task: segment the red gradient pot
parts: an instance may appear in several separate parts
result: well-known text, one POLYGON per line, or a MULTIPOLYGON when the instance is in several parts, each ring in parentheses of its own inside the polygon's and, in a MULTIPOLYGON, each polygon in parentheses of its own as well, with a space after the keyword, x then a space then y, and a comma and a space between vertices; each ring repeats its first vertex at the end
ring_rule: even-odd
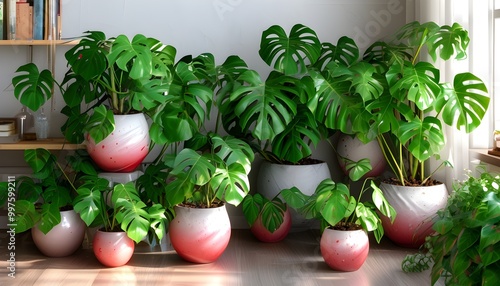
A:
POLYGON ((229 217, 225 206, 214 208, 193 208, 181 206, 175 206, 175 212, 176 214, 169 226, 169 234, 172 246, 180 257, 187 261, 195 263, 210 263, 216 261, 225 250, 229 242, 231 234, 231 227, 229 217))
POLYGON ((324 260, 330 268, 339 271, 349 272, 358 270, 364 263, 367 258, 369 251, 369 241, 367 233, 363 230, 350 230, 346 231, 330 229, 325 229, 321 237, 320 244, 320 249, 324 260))
POLYGON ((94 254, 100 263, 108 267, 116 267, 125 265, 131 258, 133 254, 135 248, 135 244, 133 240, 128 237, 125 232, 107 232, 98 230, 95 234, 92 245, 94 254))
POLYGON ((147 155, 149 151, 149 145, 150 141, 149 132, 149 126, 143 113, 138 114, 120 115, 114 115, 115 125, 114 131, 102 141, 96 144, 90 136, 87 136, 87 151, 95 163, 103 170, 107 172, 130 172, 134 171, 147 155))
POLYGON ((259 240, 263 242, 267 242, 271 243, 274 242, 278 242, 284 239, 288 234, 291 228, 292 222, 290 212, 288 206, 283 216, 283 222, 278 229, 273 232, 271 232, 264 226, 262 222, 262 218, 260 215, 251 227, 250 229, 253 235, 259 240))
POLYGON ((411 186, 399 186, 385 183, 381 183, 380 187, 389 203, 393 206, 397 213, 394 223, 391 224, 390 219, 384 216, 381 217, 385 235, 398 245, 410 248, 419 248, 425 241, 425 237, 432 233, 432 217, 436 215, 437 211, 445 207, 447 202, 448 194, 445 184, 430 186, 425 186, 419 187, 411 186))

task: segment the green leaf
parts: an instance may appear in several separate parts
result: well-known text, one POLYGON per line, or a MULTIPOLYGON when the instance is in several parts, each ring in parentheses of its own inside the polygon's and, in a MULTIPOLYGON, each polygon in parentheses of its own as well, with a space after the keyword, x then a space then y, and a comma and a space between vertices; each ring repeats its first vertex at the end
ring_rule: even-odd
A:
POLYGON ((348 173, 349 178, 353 181, 357 181, 367 174, 372 169, 370 161, 368 158, 364 158, 356 162, 344 159, 344 160, 348 161, 346 163, 346 167, 345 167, 348 173))
POLYGON ((106 56, 107 52, 104 48, 102 44, 105 41, 106 37, 104 33, 97 31, 90 31, 84 35, 84 37, 73 47, 65 53, 65 57, 72 70, 77 74, 88 80, 98 77, 106 70, 108 64, 106 56))
POLYGON ((456 59, 466 59, 466 52, 470 39, 467 32, 459 23, 454 23, 452 26, 444 25, 430 33, 428 38, 427 43, 429 54, 435 62, 437 58, 437 50, 440 49, 440 53, 439 56, 444 60, 449 60, 454 54, 456 59))
POLYGON ((289 189, 285 189, 280 192, 285 202, 291 207, 295 209, 297 209, 301 208, 305 205, 309 198, 310 197, 306 195, 301 192, 298 188, 294 187, 293 187, 289 189))
POLYGON ((262 222, 264 226, 269 232, 274 233, 282 224, 284 220, 284 214, 286 210, 286 205, 276 198, 271 201, 265 202, 260 213, 262 222))
POLYGON ((231 136, 226 136, 222 137, 218 136, 211 136, 210 138, 214 152, 220 159, 224 161, 227 166, 237 164, 243 167, 245 174, 249 173, 251 169, 251 164, 254 159, 254 153, 252 149, 245 141, 235 138, 231 136))
POLYGON ((120 210, 117 216, 117 220, 121 225, 121 229, 126 232, 128 237, 129 237, 137 243, 139 243, 147 234, 150 226, 149 221, 149 215, 145 208, 146 207, 145 203, 141 201, 129 200, 121 198, 117 201, 120 203, 120 210))
POLYGON ((101 214, 101 212, 105 212, 107 210, 101 209, 101 192, 98 190, 92 190, 84 186, 77 189, 78 196, 74 199, 73 203, 75 212, 79 213, 83 221, 89 226, 90 226, 97 216, 101 214))
POLYGON ((241 203, 249 191, 250 185, 246 171, 242 165, 236 164, 232 164, 224 168, 217 168, 210 183, 211 186, 215 193, 215 196, 221 200, 223 200, 232 205, 237 206, 241 203))
POLYGON ((211 159, 203 155, 202 155, 191 149, 185 148, 176 156, 172 172, 170 173, 174 175, 178 175, 181 173, 185 173, 192 183, 199 186, 207 184, 211 179, 217 168, 212 164, 211 159))
POLYGON ((395 222, 394 221, 397 215, 396 210, 392 207, 383 194, 382 190, 377 186, 373 180, 370 183, 373 191, 372 192, 372 200, 375 206, 380 213, 387 217, 391 219, 391 222, 395 222))
POLYGON ((436 111, 442 113, 443 121, 448 125, 453 127, 454 123, 459 131, 463 126, 468 134, 476 129, 480 124, 485 115, 489 105, 490 99, 488 96, 488 91, 486 86, 480 78, 470 73, 463 73, 455 75, 453 88, 447 84, 442 87, 444 91, 436 103, 436 111))
POLYGON ((479 233, 478 233, 473 229, 464 228, 458 238, 457 245, 458 252, 459 251, 465 251, 469 248, 476 244, 480 237, 479 233))
POLYGON ((444 147, 445 141, 444 135, 442 129, 441 122, 438 118, 431 116, 427 116, 421 121, 417 116, 408 122, 402 122, 398 131, 397 135, 402 144, 409 142, 408 149, 415 158, 421 162, 427 160, 432 156, 439 153, 440 150, 444 147))
POLYGON ((312 29, 300 24, 297 24, 292 27, 289 37, 283 29, 283 28, 277 25, 272 26, 263 32, 262 35, 259 54, 264 61, 275 69, 287 75, 291 75, 306 72, 308 63, 313 63, 319 58, 321 51, 321 44, 316 34, 312 29))
POLYGON ((242 206, 242 210, 246 220, 247 220, 248 225, 251 226, 254 224, 258 217, 261 209, 264 203, 264 201, 269 201, 266 199, 261 195, 257 193, 253 195, 249 194, 243 199, 242 206))
POLYGON ((15 221, 16 226, 15 227, 16 233, 20 233, 30 229, 35 226, 36 223, 41 219, 41 215, 37 212, 33 203, 33 202, 22 200, 17 200, 15 206, 15 217, 16 223, 15 221))
POLYGON ((46 234, 55 226, 61 222, 61 215, 60 210, 58 205, 54 204, 43 204, 42 206, 41 215, 41 219, 38 225, 38 227, 42 232, 42 233, 46 234))
POLYGON ((54 164, 56 164, 56 160, 54 155, 47 150, 43 148, 39 148, 35 149, 29 149, 25 150, 24 154, 24 158, 33 171, 34 177, 40 179, 44 179, 50 176, 54 170, 53 169, 54 164))
POLYGON ((17 75, 12 78, 12 83, 14 87, 14 95, 21 103, 21 104, 26 106, 30 109, 36 111, 52 97, 52 90, 55 80, 54 80, 50 71, 46 70, 39 71, 36 65, 32 63, 24 64, 15 71, 17 75))
POLYGON ((115 129, 113 111, 106 109, 105 105, 100 105, 93 109, 94 113, 90 117, 85 127, 85 131, 88 131, 90 136, 95 142, 97 144, 103 140, 115 129))
POLYGON ((146 37, 140 34, 136 34, 131 42, 126 35, 119 35, 113 42, 108 56, 109 64, 111 65, 115 64, 123 71, 129 72, 129 76, 133 79, 146 78, 150 78, 152 73, 152 60, 153 56, 146 37))

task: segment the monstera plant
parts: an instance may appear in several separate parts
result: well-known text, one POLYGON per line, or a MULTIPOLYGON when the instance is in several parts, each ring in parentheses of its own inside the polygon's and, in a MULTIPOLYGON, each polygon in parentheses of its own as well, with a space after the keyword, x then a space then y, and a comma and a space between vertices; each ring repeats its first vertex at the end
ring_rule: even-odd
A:
POLYGON ((440 26, 432 22, 424 23, 412 22, 402 27, 390 41, 378 41, 370 46, 361 59, 358 59, 359 51, 354 42, 347 38, 340 39, 336 50, 347 51, 342 58, 328 62, 311 72, 316 84, 319 98, 317 112, 319 118, 327 127, 340 130, 348 134, 356 134, 364 143, 377 139, 398 182, 403 185, 427 184, 431 175, 425 169, 425 162, 432 157, 439 157, 439 153, 445 145, 443 123, 470 132, 479 126, 486 112, 490 101, 486 86, 481 79, 469 72, 460 73, 454 76, 453 82, 443 82, 440 76, 440 71, 433 63, 439 58, 445 61, 454 59, 459 60, 466 58, 466 51, 470 40, 467 31, 459 24, 440 26))

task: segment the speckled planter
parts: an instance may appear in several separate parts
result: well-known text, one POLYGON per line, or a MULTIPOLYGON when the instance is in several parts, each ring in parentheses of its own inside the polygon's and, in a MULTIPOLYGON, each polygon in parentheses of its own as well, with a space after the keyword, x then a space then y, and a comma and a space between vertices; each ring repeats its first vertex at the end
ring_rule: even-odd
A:
POLYGON ((133 172, 148 154, 150 141, 149 132, 149 127, 144 115, 141 112, 140 114, 118 115, 114 115, 115 124, 115 128, 113 132, 102 141, 96 144, 90 136, 87 136, 87 151, 95 163, 103 170, 107 172, 133 172))
POLYGON ((393 225, 387 217, 381 216, 385 234, 389 238, 398 245, 411 248, 419 248, 425 241, 425 237, 432 233, 432 217, 436 215, 437 211, 445 207, 447 202, 448 194, 445 184, 433 186, 414 187, 404 186, 398 186, 390 184, 382 183, 380 187, 389 203, 393 206, 397 213, 393 225))
POLYGON ((229 217, 225 206, 214 208, 194 208, 179 206, 175 206, 175 217, 169 225, 169 234, 172 246, 180 257, 187 261, 195 263, 210 263, 216 261, 225 250, 229 242, 231 234, 231 227, 229 217))
POLYGON ((92 245, 94 254, 98 261, 105 266, 110 267, 116 267, 125 265, 131 258, 133 254, 135 248, 135 244, 133 240, 128 237, 125 232, 107 232, 99 230, 95 233, 92 245))
POLYGON ((321 237, 320 244, 320 249, 324 260, 331 269, 335 270, 348 272, 357 270, 364 264, 369 252, 369 241, 367 233, 363 230, 356 230, 344 231, 329 229, 325 229, 321 237))
POLYGON ((73 210, 69 210, 67 211, 61 211, 61 222, 55 226, 46 234, 45 234, 36 226, 31 229, 31 232, 33 240, 38 249, 45 255, 51 257, 62 257, 70 255, 80 248, 82 244, 85 235, 86 225, 77 213, 73 210))

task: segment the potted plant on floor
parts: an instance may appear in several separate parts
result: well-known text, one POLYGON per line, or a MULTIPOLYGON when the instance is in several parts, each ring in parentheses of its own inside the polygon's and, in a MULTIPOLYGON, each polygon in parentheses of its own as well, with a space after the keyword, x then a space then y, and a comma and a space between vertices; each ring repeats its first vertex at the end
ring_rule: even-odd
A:
MULTIPOLYGON (((30 230, 35 244, 44 255, 52 257, 61 257, 70 255, 82 246, 86 228, 84 223, 73 209, 72 204, 76 189, 80 183, 81 177, 94 168, 89 167, 92 163, 84 151, 68 156, 65 164, 59 162, 57 157, 48 150, 40 148, 25 150, 24 158, 33 171, 32 175, 17 178, 14 184, 17 194, 14 211, 15 215, 15 232, 19 233, 30 230)), ((7 193, 9 186, 9 182, 2 182, 1 193, 7 193)))
MULTIPOLYGON (((466 57, 466 50, 469 43, 468 33, 458 24, 440 26, 432 22, 422 23, 412 22, 401 28, 389 42, 379 41, 368 48, 362 59, 347 63, 339 60, 326 63, 322 68, 310 72, 319 91, 318 110, 328 128, 337 129, 347 134, 355 134, 361 141, 366 142, 377 139, 395 178, 382 184, 385 196, 398 212, 398 217, 392 226, 385 220, 384 226, 388 237, 402 246, 419 247, 430 230, 430 217, 445 205, 448 193, 445 185, 432 179, 432 173, 425 170, 426 162, 432 158, 439 158, 439 153, 445 145, 443 123, 470 132, 478 126, 484 116, 489 104, 486 86, 478 77, 468 72, 457 74, 452 83, 442 82, 439 70, 432 62, 439 58, 443 60, 462 59, 466 57), (397 199, 400 195, 411 196, 406 199, 397 199), (433 61, 421 60, 428 55, 433 61), (423 197, 417 199, 417 194, 427 194, 423 197), (410 204, 401 204, 402 200, 410 204), (415 187, 423 188, 415 191, 415 187)), ((446 160, 440 167, 449 164, 446 160)), ((357 50, 354 44, 353 52, 357 50)))
POLYGON ((500 176, 486 172, 477 177, 469 177, 466 181, 456 183, 453 187, 454 191, 450 197, 445 208, 439 211, 433 219, 433 229, 435 233, 428 237, 421 252, 417 254, 407 255, 402 264, 403 270, 409 272, 422 271, 432 267, 431 274, 431 284, 433 285, 442 277, 447 285, 496 285, 500 277, 498 271, 500 267, 500 236, 498 230, 500 219, 500 176))
MULTIPOLYGON (((322 180, 331 177, 327 162, 311 159, 312 147, 317 145, 322 139, 328 136, 327 131, 316 119, 314 101, 316 91, 312 79, 307 72, 308 66, 318 61, 322 50, 322 44, 313 30, 301 24, 294 25, 288 35, 281 26, 272 26, 262 33, 259 54, 264 62, 273 69, 265 79, 245 64, 239 69, 239 73, 230 79, 231 86, 218 93, 222 124, 227 132, 232 135, 247 141, 262 158, 255 190, 274 203, 265 205, 267 210, 273 208, 272 212, 284 216, 286 208, 275 200, 281 190, 295 186, 310 194, 322 180)), ((306 227, 310 223, 294 213, 292 219, 295 228, 306 227)), ((256 198, 248 205, 254 205, 260 201, 265 202, 256 198)), ((232 61, 228 61, 221 66, 232 65, 232 61)), ((265 209, 263 205, 257 208, 265 209)), ((239 57, 234 60, 242 61, 239 57)))
MULTIPOLYGON (((332 269, 342 271, 356 271, 362 266, 367 257, 369 250, 369 241, 367 232, 374 232, 375 239, 379 243, 384 233, 380 213, 394 220, 396 213, 394 209, 385 198, 383 193, 371 179, 365 180, 357 198, 351 195, 349 186, 342 183, 337 183, 330 179, 325 179, 318 186, 313 195, 309 196, 305 195, 296 188, 283 190, 282 194, 286 202, 292 207, 297 209, 308 218, 313 218, 321 220, 321 231, 320 250, 325 261, 332 269), (372 202, 362 202, 361 198, 368 189, 372 189, 372 202), (370 187, 365 185, 370 181, 370 187)), ((358 171, 352 170, 351 175, 358 171)), ((367 173, 363 170, 362 174, 367 173)))
POLYGON ((115 267, 125 265, 133 255, 135 245, 145 238, 152 228, 160 241, 165 231, 165 210, 161 204, 155 204, 148 206, 141 199, 134 182, 111 186, 109 180, 99 177, 95 174, 82 177, 83 183, 76 191, 78 195, 73 201, 74 208, 88 227, 98 228, 92 241, 93 252, 100 263, 109 267, 115 267))
MULTIPOLYGON (((176 128, 165 131, 166 125, 173 126, 173 121, 182 123, 182 128, 196 129, 177 106, 171 103, 179 90, 175 90, 175 81, 186 79, 175 77, 191 68, 187 63, 174 65, 176 52, 174 47, 165 45, 156 39, 137 34, 131 39, 124 35, 108 38, 102 32, 92 31, 85 34, 76 45, 65 53, 69 68, 61 83, 56 82, 48 70, 41 71, 32 63, 21 66, 12 81, 15 88, 15 96, 25 105, 35 110, 52 95, 50 87, 56 84, 60 89, 66 105, 61 112, 68 117, 62 128, 65 138, 72 143, 80 143, 85 140, 89 141, 87 147, 92 157, 103 170, 111 172, 132 172, 142 161, 150 149, 150 135, 154 143, 163 144, 168 140, 177 139, 176 128), (152 121, 150 130, 145 116, 152 121), (129 136, 128 130, 136 132, 129 136), (130 117, 134 123, 127 123, 130 117)), ((206 90, 191 88, 191 96, 200 98, 204 96, 206 90)))

